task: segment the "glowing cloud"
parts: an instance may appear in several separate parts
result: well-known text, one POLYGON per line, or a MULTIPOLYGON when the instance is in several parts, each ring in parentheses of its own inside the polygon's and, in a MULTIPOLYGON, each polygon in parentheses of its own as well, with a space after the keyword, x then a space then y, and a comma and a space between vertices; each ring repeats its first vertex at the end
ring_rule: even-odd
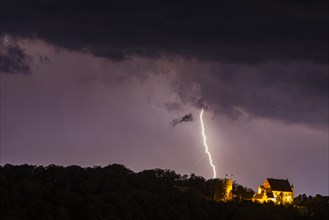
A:
POLYGON ((213 170, 213 178, 216 178, 216 168, 213 163, 212 160, 211 154, 210 153, 208 149, 207 140, 205 133, 205 130, 203 120, 203 107, 200 114, 201 127, 202 129, 203 143, 205 148, 205 152, 207 153, 209 160, 209 162, 213 170))

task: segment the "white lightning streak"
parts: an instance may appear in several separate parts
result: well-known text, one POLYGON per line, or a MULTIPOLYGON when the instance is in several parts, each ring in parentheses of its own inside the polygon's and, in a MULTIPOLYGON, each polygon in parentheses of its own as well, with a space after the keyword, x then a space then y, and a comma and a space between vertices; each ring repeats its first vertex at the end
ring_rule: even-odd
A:
POLYGON ((200 114, 200 117, 201 125, 202 129, 203 143, 205 148, 205 152, 207 153, 209 160, 209 162, 213 170, 213 178, 216 178, 216 168, 213 163, 212 160, 212 158, 210 152, 208 150, 207 139, 205 134, 205 130, 202 117, 203 115, 203 107, 200 114))

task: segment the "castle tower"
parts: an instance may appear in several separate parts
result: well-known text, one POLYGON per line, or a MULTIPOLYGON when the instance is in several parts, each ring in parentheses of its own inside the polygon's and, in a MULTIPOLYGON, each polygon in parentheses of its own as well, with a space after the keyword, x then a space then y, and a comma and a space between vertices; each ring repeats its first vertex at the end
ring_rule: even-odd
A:
POLYGON ((225 179, 225 195, 224 200, 227 201, 231 201, 233 198, 232 189, 233 191, 233 181, 230 177, 229 179, 225 179))

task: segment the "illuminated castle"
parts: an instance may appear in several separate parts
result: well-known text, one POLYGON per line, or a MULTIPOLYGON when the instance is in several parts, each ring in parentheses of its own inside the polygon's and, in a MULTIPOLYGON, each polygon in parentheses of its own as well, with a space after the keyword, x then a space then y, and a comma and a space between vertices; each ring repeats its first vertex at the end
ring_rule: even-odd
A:
POLYGON ((271 201, 275 203, 276 204, 293 204, 294 200, 294 190, 293 185, 290 185, 288 180, 279 179, 267 178, 264 182, 264 184, 259 186, 258 189, 258 193, 253 196, 252 201, 262 203, 271 201))
POLYGON ((230 177, 229 179, 225 179, 225 190, 224 201, 232 201, 233 197, 233 191, 232 193, 233 187, 233 181, 230 177))

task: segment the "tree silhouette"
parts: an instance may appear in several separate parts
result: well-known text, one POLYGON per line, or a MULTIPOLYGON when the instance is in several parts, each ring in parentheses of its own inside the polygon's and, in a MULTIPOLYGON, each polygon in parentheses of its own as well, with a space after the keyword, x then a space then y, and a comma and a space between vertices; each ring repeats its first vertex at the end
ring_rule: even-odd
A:
MULTIPOLYGON (((51 165, 46 167, 26 165, 19 166, 10 165, 0 166, 0 193, 1 197, 0 206, 0 219, 7 219, 135 219, 191 219, 265 219, 328 219, 328 197, 317 195, 313 197, 302 195, 296 198, 298 209, 291 206, 279 206, 272 204, 262 205, 239 199, 227 203, 221 202, 225 191, 224 179, 213 179, 207 180, 194 174, 189 176, 176 174, 175 171, 158 169, 146 170, 136 173, 120 164, 114 164, 103 167, 84 168, 77 166, 70 166, 66 167, 51 165)), ((246 198, 252 194, 252 190, 240 185, 235 182, 233 189, 235 195, 246 198)))

